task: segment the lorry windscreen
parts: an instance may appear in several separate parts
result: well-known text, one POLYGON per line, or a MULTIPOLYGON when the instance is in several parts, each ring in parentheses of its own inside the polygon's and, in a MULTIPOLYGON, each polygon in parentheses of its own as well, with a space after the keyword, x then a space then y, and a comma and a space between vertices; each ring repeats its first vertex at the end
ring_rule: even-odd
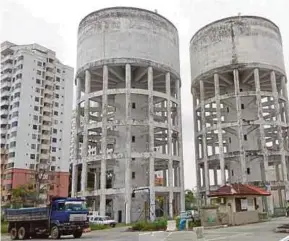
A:
POLYGON ((64 208, 65 210, 70 211, 86 211, 87 209, 86 204, 85 202, 77 201, 67 201, 66 203, 65 201, 64 208))

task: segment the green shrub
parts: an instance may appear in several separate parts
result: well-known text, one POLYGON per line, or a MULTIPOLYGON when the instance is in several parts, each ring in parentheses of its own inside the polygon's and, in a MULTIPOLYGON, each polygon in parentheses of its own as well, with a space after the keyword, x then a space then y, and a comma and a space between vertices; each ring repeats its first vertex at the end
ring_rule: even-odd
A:
POLYGON ((1 234, 6 233, 8 233, 8 222, 1 222, 1 234))
POLYGON ((153 222, 145 221, 141 221, 137 222, 132 225, 132 230, 137 231, 156 231, 165 230, 167 227, 167 220, 165 218, 162 218, 158 219, 153 222))

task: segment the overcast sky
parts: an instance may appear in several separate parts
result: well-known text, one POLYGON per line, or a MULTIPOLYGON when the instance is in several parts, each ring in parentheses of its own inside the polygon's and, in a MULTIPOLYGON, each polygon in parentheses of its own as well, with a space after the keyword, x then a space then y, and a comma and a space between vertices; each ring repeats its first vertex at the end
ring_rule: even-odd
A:
POLYGON ((211 22, 221 18, 237 15, 256 15, 268 18, 277 24, 280 28, 283 39, 284 55, 288 74, 289 66, 289 17, 288 13, 289 5, 289 0, 142 0, 124 0, 120 1, 114 0, 51 0, 47 1, 31 0, 0 0, 1 22, 1 31, 0 37, 1 42, 5 40, 20 44, 38 43, 55 51, 59 59, 66 64, 75 67, 76 61, 77 28, 81 19, 89 13, 96 10, 107 7, 120 6, 127 6, 143 8, 153 11, 157 9, 158 13, 164 16, 174 23, 178 29, 180 40, 180 51, 182 86, 183 139, 184 145, 185 177, 185 188, 193 188, 196 184, 194 162, 193 129, 192 102, 190 90, 189 42, 191 37, 198 29, 211 22))

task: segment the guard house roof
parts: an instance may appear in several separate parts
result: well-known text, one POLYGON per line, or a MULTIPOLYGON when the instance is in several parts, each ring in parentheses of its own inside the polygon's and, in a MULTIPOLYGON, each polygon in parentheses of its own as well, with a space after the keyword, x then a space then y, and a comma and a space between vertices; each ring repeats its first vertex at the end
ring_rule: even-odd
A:
POLYGON ((236 183, 234 184, 228 184, 221 187, 215 191, 210 192, 209 197, 214 197, 233 196, 269 196, 272 194, 258 187, 252 185, 236 183))

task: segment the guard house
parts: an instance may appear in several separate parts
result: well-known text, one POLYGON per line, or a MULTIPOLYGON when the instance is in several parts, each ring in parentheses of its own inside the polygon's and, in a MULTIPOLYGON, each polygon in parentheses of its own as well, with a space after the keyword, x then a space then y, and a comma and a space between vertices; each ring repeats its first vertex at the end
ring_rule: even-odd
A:
POLYGON ((210 192, 209 196, 212 204, 218 204, 218 212, 220 213, 227 214, 227 221, 229 225, 238 225, 250 223, 259 222, 259 212, 262 212, 261 205, 262 207, 262 197, 271 195, 270 193, 258 187, 252 185, 244 184, 239 184, 228 184, 221 187, 215 191, 210 192))

